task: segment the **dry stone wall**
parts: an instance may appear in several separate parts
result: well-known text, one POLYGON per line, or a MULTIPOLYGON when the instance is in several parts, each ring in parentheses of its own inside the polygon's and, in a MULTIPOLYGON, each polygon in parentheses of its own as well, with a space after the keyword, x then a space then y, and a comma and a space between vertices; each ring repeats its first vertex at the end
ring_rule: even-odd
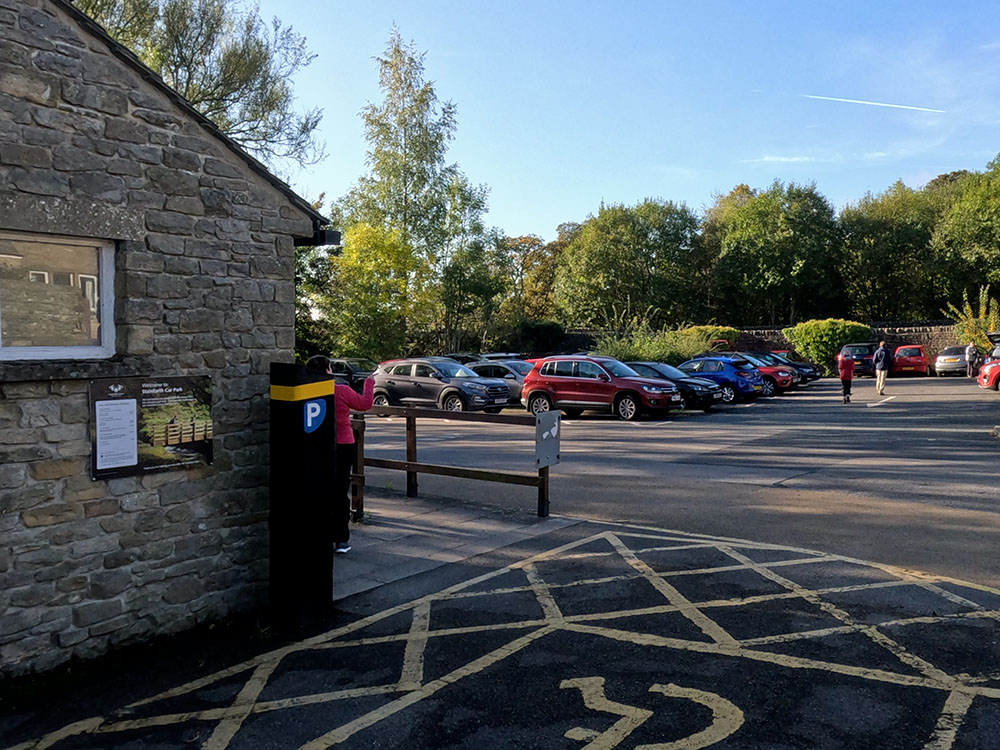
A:
POLYGON ((293 236, 311 236, 313 218, 132 67, 110 53, 107 43, 85 29, 65 5, 51 0, 0 0, 0 229, 114 240, 117 355, 109 361, 0 362, 0 676, 49 668, 74 656, 89 657, 114 646, 257 606, 265 597, 267 564, 267 388, 270 361, 291 361, 294 342, 293 236), (155 375, 210 375, 213 384, 214 466, 104 481, 90 480, 88 378, 155 375))

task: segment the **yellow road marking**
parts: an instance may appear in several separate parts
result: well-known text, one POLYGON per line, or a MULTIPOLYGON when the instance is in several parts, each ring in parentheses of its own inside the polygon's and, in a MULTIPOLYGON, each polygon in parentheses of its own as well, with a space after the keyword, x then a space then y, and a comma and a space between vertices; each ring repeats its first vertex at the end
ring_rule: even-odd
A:
POLYGON ((702 731, 683 739, 672 742, 639 745, 634 750, 698 750, 716 743, 729 736, 739 729, 744 722, 744 714, 735 704, 714 693, 668 684, 650 686, 650 692, 658 692, 668 697, 682 698, 705 706, 712 711, 713 719, 709 727, 702 731))
POLYGON ((652 711, 612 701, 606 698, 604 690, 605 678, 597 677, 564 679, 558 686, 563 689, 574 688, 580 690, 585 707, 591 710, 607 713, 622 717, 609 728, 600 734, 584 728, 571 729, 563 735, 571 739, 587 739, 591 741, 581 750, 613 750, 630 734, 653 715, 652 711))
POLYGON ((236 715, 225 719, 218 724, 212 734, 203 746, 203 750, 226 750, 231 740, 239 730, 250 713, 273 672, 278 666, 278 660, 259 665, 238 695, 232 705, 241 709, 236 715))
POLYGON ((956 691, 949 694, 930 739, 924 746, 924 750, 950 750, 953 746, 958 731, 975 696, 965 692, 956 691))
POLYGON ((426 601, 414 608, 410 630, 406 638, 406 648, 404 653, 402 670, 398 686, 400 690, 412 690, 418 688, 423 681, 424 655, 426 648, 430 623, 430 616, 431 602, 426 601))

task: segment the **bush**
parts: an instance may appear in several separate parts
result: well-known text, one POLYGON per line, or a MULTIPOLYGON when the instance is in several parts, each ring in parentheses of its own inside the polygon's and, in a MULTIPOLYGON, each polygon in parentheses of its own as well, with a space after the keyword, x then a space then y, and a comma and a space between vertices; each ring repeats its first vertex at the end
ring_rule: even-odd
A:
POLYGON ((798 353, 818 366, 825 375, 835 374, 835 356, 845 344, 856 342, 868 342, 873 334, 871 328, 861 323, 838 319, 805 321, 789 328, 783 329, 782 333, 798 353))
POLYGON ((663 362, 676 365, 709 348, 709 342, 714 338, 725 338, 715 334, 719 331, 736 331, 713 326, 697 326, 688 328, 654 331, 644 326, 621 335, 613 334, 605 334, 598 339, 596 349, 598 353, 621 360, 645 360, 663 362))
POLYGON ((961 309, 949 303, 948 309, 944 312, 957 321, 954 327, 956 339, 962 344, 966 344, 973 340, 981 350, 990 351, 994 346, 986 336, 987 333, 1000 330, 1000 307, 996 299, 989 297, 989 285, 979 288, 978 301, 978 310, 974 310, 969 299, 968 291, 963 292, 963 305, 961 309))
POLYGON ((729 351, 735 349, 737 338, 739 333, 738 329, 732 327, 713 325, 700 325, 698 326, 691 326, 680 330, 692 336, 704 336, 707 342, 718 340, 724 340, 728 342, 729 346, 729 351))

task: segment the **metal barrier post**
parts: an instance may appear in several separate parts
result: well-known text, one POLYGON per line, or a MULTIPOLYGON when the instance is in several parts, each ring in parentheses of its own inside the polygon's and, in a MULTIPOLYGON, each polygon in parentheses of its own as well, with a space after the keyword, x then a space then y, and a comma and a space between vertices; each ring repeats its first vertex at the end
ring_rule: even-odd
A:
MULTIPOLYGON (((416 418, 412 416, 406 416, 406 461, 411 465, 417 462, 416 427, 416 418)), ((409 469, 407 469, 406 492, 407 497, 417 497, 417 472, 409 469)))
POLYGON ((538 487, 538 503, 537 514, 539 518, 549 517, 549 466, 543 466, 538 469, 539 486, 538 487))

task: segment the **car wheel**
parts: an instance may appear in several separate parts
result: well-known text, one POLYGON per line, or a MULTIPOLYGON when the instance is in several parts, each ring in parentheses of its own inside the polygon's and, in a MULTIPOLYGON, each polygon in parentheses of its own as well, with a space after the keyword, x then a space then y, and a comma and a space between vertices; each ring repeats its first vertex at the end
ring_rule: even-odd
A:
POLYGON ((687 409, 688 408, 686 400, 682 396, 679 402, 679 410, 683 411, 687 409))
POLYGON ((546 413, 552 409, 552 403, 548 396, 544 394, 536 394, 531 396, 527 405, 529 411, 534 414, 546 413))
POLYGON ((567 418, 571 419, 575 419, 580 417, 583 410, 579 409, 561 409, 567 418))
POLYGON ((461 412, 465 410, 465 403, 460 395, 454 393, 447 396, 443 401, 442 408, 447 411, 461 412))
POLYGON ((635 396, 629 394, 625 394, 618 399, 615 405, 615 412, 619 418, 625 421, 634 421, 638 419, 640 415, 640 406, 638 401, 635 396))
POLYGON ((728 385, 721 386, 722 397, 722 401, 727 404, 733 403, 736 399, 736 394, 735 390, 732 386, 728 385))
POLYGON ((762 385, 761 395, 768 397, 775 395, 777 389, 776 382, 770 378, 763 378, 762 385))
POLYGON ((376 407, 385 407, 391 405, 387 395, 383 393, 379 393, 374 395, 372 403, 376 407))

